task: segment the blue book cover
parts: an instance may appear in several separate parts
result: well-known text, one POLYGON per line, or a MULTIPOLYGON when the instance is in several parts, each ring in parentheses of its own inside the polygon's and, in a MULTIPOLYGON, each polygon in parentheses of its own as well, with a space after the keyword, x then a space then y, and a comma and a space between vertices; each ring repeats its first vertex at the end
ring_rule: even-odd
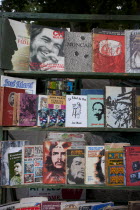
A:
POLYGON ((103 95, 104 94, 104 90, 102 89, 81 89, 81 95, 87 95, 91 94, 98 95, 103 95))
POLYGON ((106 202, 108 203, 103 203, 93 206, 92 206, 91 210, 105 210, 107 206, 108 207, 114 206, 114 203, 112 202, 106 202))

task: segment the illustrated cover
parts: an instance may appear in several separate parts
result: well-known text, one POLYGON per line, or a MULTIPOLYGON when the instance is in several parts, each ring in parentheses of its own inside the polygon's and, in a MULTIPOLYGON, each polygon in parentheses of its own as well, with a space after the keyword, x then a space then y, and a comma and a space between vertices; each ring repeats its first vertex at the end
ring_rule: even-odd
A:
POLYGON ((38 95, 38 113, 37 126, 40 126, 44 128, 45 126, 46 128, 49 120, 49 116, 48 101, 48 96, 46 95, 38 95))
POLYGON ((126 87, 110 86, 106 86, 105 89, 105 117, 106 127, 117 128, 133 128, 134 126, 134 88, 132 87, 126 87))
POLYGON ((17 185, 21 185, 22 183, 22 151, 19 152, 9 153, 8 156, 9 172, 10 186, 17 185))
POLYGON ((135 127, 140 128, 140 88, 138 87, 136 87, 135 90, 135 127))
POLYGON ((85 163, 86 167, 85 172, 85 184, 104 184, 105 182, 105 153, 104 146, 102 145, 98 145, 94 146, 90 145, 85 147, 85 163))
POLYGON ((66 125, 64 126, 69 127, 87 127, 87 96, 75 95, 66 95, 66 125))
POLYGON ((63 202, 59 201, 43 201, 41 204, 41 210, 61 210, 61 203, 63 202))
POLYGON ((8 140, 6 141, 1 141, 1 185, 8 185, 10 184, 9 175, 9 168, 8 157, 8 153, 12 153, 19 152, 22 150, 22 146, 30 144, 28 140, 8 140))
POLYGON ((2 57, 1 55, 2 63, 2 69, 6 69, 18 71, 23 70, 28 70, 29 68, 29 56, 30 36, 30 24, 29 24, 14 20, 5 18, 3 23, 2 26, 2 57), (6 51, 6 55, 5 53, 6 51))
POLYGON ((96 95, 103 95, 104 94, 104 90, 102 89, 81 89, 81 90, 80 94, 83 95, 93 95, 91 94, 96 95))
POLYGON ((66 170, 67 180, 67 184, 84 184, 85 172, 85 150, 83 149, 68 149, 67 151, 67 155, 66 166, 67 166, 66 170))
POLYGON ((66 182, 66 152, 69 147, 70 149, 71 143, 72 142, 67 142, 57 141, 53 142, 49 141, 44 141, 43 144, 43 183, 46 184, 65 184, 66 182))
POLYGON ((65 121, 66 105, 66 97, 64 96, 55 96, 49 95, 48 98, 48 108, 49 114, 48 127, 52 126, 63 127, 65 126, 65 121))
POLYGON ((25 90, 23 89, 14 88, 6 87, 0 87, 0 99, 1 97, 0 101, 2 102, 0 102, 1 118, 0 125, 5 126, 12 126, 13 124, 13 115, 14 99, 15 93, 25 93, 25 90))
POLYGON ((29 67, 30 71, 64 71, 64 37, 65 31, 66 31, 70 30, 66 28, 55 28, 51 27, 32 24, 31 29, 31 36, 30 55, 30 60, 29 67))
POLYGON ((14 88, 25 89, 25 92, 29 94, 36 94, 36 79, 32 79, 20 78, 8 76, 1 75, 1 79, 0 83, 2 87, 9 87, 14 88))
POLYGON ((118 143, 104 143, 105 153, 105 158, 106 176, 106 184, 109 185, 124 185, 125 183, 125 175, 124 169, 125 171, 124 161, 122 165, 122 156, 124 160, 124 151, 123 148, 126 146, 130 146, 130 143, 122 142, 118 143), (117 165, 116 163, 117 161, 117 165), (122 184, 121 182, 122 180, 122 184), (117 153, 119 154, 116 154, 117 153))
POLYGON ((124 31, 115 30, 103 29, 94 28, 93 31, 93 67, 92 67, 94 72, 98 72, 115 73, 121 73, 125 72, 125 44, 124 31))
POLYGON ((43 175, 42 171, 43 165, 43 145, 28 145, 23 147, 22 156, 23 166, 22 179, 24 184, 42 183, 42 179, 43 175))
POLYGON ((79 210, 79 205, 85 203, 85 201, 70 201, 68 202, 62 202, 61 205, 61 210, 70 210, 68 209, 75 210, 79 210))
POLYGON ((104 95, 102 94, 98 95, 87 95, 87 127, 104 127, 104 95))
POLYGON ((103 203, 95 205, 90 209, 92 210, 104 210, 108 207, 110 206, 114 206, 114 202, 105 202, 107 203, 103 203))
POLYGON ((65 71, 68 72, 92 72, 92 33, 88 32, 87 33, 81 32, 66 32, 65 35, 64 49, 65 59, 65 71))
POLYGON ((140 185, 140 160, 139 162, 140 156, 140 146, 126 146, 128 147, 124 147, 124 157, 125 173, 125 184, 128 186, 136 186, 140 185))
POLYGON ((140 73, 140 57, 139 53, 140 47, 140 30, 125 30, 125 72, 128 73, 140 73))
POLYGON ((35 94, 17 93, 16 95, 15 93, 15 98, 14 109, 13 114, 14 112, 13 121, 13 125, 20 126, 36 126, 37 124, 37 114, 38 96, 35 94))

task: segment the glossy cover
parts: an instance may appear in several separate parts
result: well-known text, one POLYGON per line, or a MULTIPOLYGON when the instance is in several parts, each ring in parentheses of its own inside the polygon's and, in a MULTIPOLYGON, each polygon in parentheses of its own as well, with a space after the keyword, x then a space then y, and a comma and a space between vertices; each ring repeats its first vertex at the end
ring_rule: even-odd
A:
POLYGON ((114 30, 104 29, 100 29, 94 28, 93 31, 93 70, 94 72, 117 73, 121 73, 125 72, 125 44, 124 31, 114 30))

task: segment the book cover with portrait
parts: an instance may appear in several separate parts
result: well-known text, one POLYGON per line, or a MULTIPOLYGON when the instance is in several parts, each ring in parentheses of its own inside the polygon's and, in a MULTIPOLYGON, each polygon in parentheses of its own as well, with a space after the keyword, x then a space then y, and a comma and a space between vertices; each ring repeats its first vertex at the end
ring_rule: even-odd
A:
POLYGON ((104 184, 105 182, 105 153, 104 146, 102 145, 92 146, 92 145, 90 146, 86 146, 85 149, 85 163, 86 167, 85 174, 85 184, 104 184))
POLYGON ((15 94, 18 93, 25 93, 25 90, 23 89, 14 88, 6 87, 0 87, 0 112, 1 110, 0 119, 0 125, 3 126, 13 126, 13 122, 14 106, 14 102, 15 94))
POLYGON ((57 28, 45 26, 38 25, 32 24, 31 27, 31 38, 30 53, 29 70, 32 71, 60 71, 60 72, 64 71, 64 39, 65 31, 69 31, 69 28, 57 28))
POLYGON ((29 24, 15 20, 5 18, 4 20, 3 18, 2 29, 2 38, 1 61, 1 67, 4 69, 19 71, 23 70, 28 71, 29 69, 29 61, 30 41, 30 24, 29 24))
POLYGON ((128 73, 140 73, 140 30, 125 30, 125 47, 126 45, 125 50, 125 72, 128 73))
POLYGON ((84 184, 85 172, 85 149, 68 149, 67 152, 66 168, 67 184, 84 184))
POLYGON ((87 127, 87 96, 77 95, 66 95, 66 125, 64 126, 69 127, 87 127))
POLYGON ((131 87, 126 87, 110 86, 106 86, 105 89, 105 119, 106 127, 115 128, 133 128, 135 125, 135 118, 134 114, 135 110, 135 102, 134 98, 135 94, 135 88, 131 87))
POLYGON ((102 29, 94 28, 93 31, 93 45, 92 43, 93 49, 93 62, 92 71, 95 72, 121 73, 125 72, 125 42, 124 31, 116 30, 102 29))
POLYGON ((23 164, 22 171, 22 178, 23 184, 40 183, 42 183, 43 175, 42 171, 43 167, 43 145, 27 145, 22 148, 22 166, 23 164))
POLYGON ((15 93, 15 98, 13 114, 13 125, 20 126, 36 126, 37 124, 37 111, 38 99, 38 95, 34 94, 18 93, 16 95, 15 93))
POLYGON ((66 152, 71 146, 71 142, 55 141, 44 141, 43 144, 43 183, 46 184, 66 184, 66 152))
POLYGON ((87 95, 87 111, 88 109, 87 114, 87 127, 104 127, 104 95, 102 94, 98 95, 87 95))
POLYGON ((65 35, 64 49, 65 59, 65 71, 68 72, 92 72, 92 33, 88 32, 66 32, 65 35))

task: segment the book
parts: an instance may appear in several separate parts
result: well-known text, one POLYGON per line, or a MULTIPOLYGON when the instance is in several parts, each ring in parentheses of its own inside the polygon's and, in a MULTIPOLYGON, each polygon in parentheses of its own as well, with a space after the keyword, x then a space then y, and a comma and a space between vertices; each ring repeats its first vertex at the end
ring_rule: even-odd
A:
POLYGON ((14 88, 25 89, 25 92, 29 94, 36 94, 36 79, 32 79, 20 78, 8 76, 1 75, 0 85, 3 87, 9 87, 14 88))
POLYGON ((125 184, 128 186, 136 186, 140 185, 140 160, 139 162, 140 154, 140 146, 128 146, 124 147, 124 157, 125 173, 125 184))
POLYGON ((13 115, 13 125, 20 126, 36 126, 37 124, 37 111, 38 99, 38 95, 34 94, 18 93, 16 94, 15 95, 13 115))
POLYGON ((125 30, 125 72, 128 73, 140 73, 140 60, 139 53, 140 47, 140 43, 139 38, 140 40, 140 30, 125 30))
POLYGON ((106 86, 105 89, 105 121, 106 127, 117 128, 133 128, 135 123, 134 116, 134 96, 135 88, 131 87, 124 87, 110 86, 106 86))
POLYGON ((47 127, 49 119, 49 115, 48 102, 48 96, 46 95, 38 95, 38 113, 37 122, 37 126, 46 127, 47 127))
POLYGON ((75 95, 66 95, 66 125, 64 126, 69 127, 87 127, 87 96, 75 95))
POLYGON ((62 202, 61 205, 61 210, 70 210, 68 209, 75 210, 79 210, 79 205, 85 203, 85 201, 68 201, 70 202, 66 201, 68 202, 62 202))
POLYGON ((97 72, 116 73, 121 73, 125 72, 125 44, 124 31, 117 30, 103 29, 94 28, 93 31, 93 72, 97 72))
POLYGON ((12 202, 3 204, 0 204, 0 210, 16 210, 18 206, 19 202, 20 201, 16 201, 12 202))
POLYGON ((121 205, 117 206, 106 207, 106 210, 128 210, 128 206, 126 205, 122 205, 120 206, 121 205))
POLYGON ((63 202, 59 201, 42 201, 41 205, 41 209, 44 210, 61 210, 61 203, 63 202))
POLYGON ((2 62, 1 60, 2 68, 3 69, 7 69, 12 70, 10 69, 17 71, 24 70, 28 71, 29 67, 29 56, 30 36, 30 24, 29 24, 15 20, 5 18, 4 20, 3 18, 2 31, 2 45, 1 56, 2 62))
POLYGON ((65 56, 65 71, 68 72, 92 72, 92 33, 90 32, 85 32, 87 33, 81 32, 65 32, 64 52, 65 56))
POLYGON ((67 153, 66 166, 67 166, 66 170, 66 174, 67 184, 84 184, 85 172, 85 150, 83 149, 67 149, 67 153))
POLYGON ((8 156, 9 172, 10 186, 17 185, 21 185, 22 183, 22 151, 19 152, 9 153, 8 156))
POLYGON ((22 176, 23 184, 31 184, 42 183, 43 175, 42 171, 43 167, 43 145, 27 145, 22 148, 22 159, 23 167, 22 176))
POLYGON ((125 154, 124 153, 124 149, 122 149, 126 146, 130 146, 130 143, 121 142, 119 143, 106 143, 104 144, 105 150, 105 166, 106 184, 109 185, 125 185, 125 171, 124 158, 125 154))
POLYGON ((66 151, 69 147, 70 149, 71 143, 69 142, 56 141, 54 142, 48 141, 44 141, 43 144, 43 183, 46 184, 65 184, 66 182, 66 151))
POLYGON ((140 201, 138 200, 139 201, 135 200, 137 201, 128 201, 128 210, 139 210, 140 208, 140 201))
POLYGON ((104 127, 104 95, 102 94, 98 94, 100 95, 87 95, 87 127, 104 127))
POLYGON ((103 95, 104 94, 104 90, 102 89, 81 89, 80 91, 80 95, 93 95, 91 94, 98 95, 103 95))
POLYGON ((55 96, 49 95, 48 98, 48 108, 49 116, 48 125, 46 126, 51 127, 49 126, 64 127, 65 125, 65 120, 66 104, 66 97, 64 96, 55 96))
POLYGON ((30 144, 28 140, 8 140, 6 141, 1 141, 1 185, 8 185, 10 184, 9 175, 9 168, 8 157, 8 153, 12 153, 19 152, 22 150, 22 146, 30 144))
POLYGON ((79 210, 91 210, 94 205, 97 205, 103 203, 101 202, 86 202, 88 203, 80 204, 79 205, 79 210))
POLYGON ((107 203, 103 203, 95 205, 90 209, 92 210, 103 210, 107 208, 107 207, 114 206, 114 202, 105 202, 107 203))
POLYGON ((138 128, 140 127, 140 88, 138 87, 136 87, 135 90, 135 127, 138 128))
POLYGON ((32 71, 64 71, 64 54, 63 50, 64 44, 64 37, 65 31, 69 30, 66 28, 56 28, 32 24, 31 29, 31 36, 30 55, 29 70, 32 71))
POLYGON ((89 146, 85 146, 85 163, 86 167, 85 172, 85 184, 104 184, 105 182, 105 153, 104 146, 102 145, 97 145, 95 146, 91 145, 89 146))

